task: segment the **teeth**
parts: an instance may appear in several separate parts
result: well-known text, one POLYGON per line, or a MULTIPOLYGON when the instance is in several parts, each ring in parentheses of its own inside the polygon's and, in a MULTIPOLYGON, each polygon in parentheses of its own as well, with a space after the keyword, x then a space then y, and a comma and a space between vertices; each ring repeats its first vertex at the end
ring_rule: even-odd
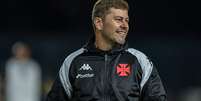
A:
POLYGON ((118 33, 127 33, 123 31, 122 31, 118 31, 118 33))
POLYGON ((125 34, 127 32, 118 32, 121 34, 125 34))

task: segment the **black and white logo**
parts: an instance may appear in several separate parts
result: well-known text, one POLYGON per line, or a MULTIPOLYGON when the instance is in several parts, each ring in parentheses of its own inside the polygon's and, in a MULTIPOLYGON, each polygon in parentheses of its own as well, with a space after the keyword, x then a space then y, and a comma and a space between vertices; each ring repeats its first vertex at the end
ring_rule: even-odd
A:
POLYGON ((90 64, 83 64, 79 70, 92 70, 92 68, 88 65, 90 64))
POLYGON ((90 74, 89 73, 85 74, 79 74, 75 77, 78 78, 89 78, 94 77, 94 74, 90 74))
POLYGON ((89 78, 94 77, 94 74, 93 73, 89 73, 93 70, 89 65, 90 64, 83 64, 79 69, 79 71, 82 71, 86 73, 81 73, 77 74, 76 78, 89 78))

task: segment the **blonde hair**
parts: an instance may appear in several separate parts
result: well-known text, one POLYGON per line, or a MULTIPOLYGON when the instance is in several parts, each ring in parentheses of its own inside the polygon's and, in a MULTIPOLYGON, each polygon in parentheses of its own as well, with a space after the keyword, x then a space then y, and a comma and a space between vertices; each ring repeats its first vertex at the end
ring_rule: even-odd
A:
POLYGON ((104 19, 105 15, 107 15, 109 13, 109 9, 112 8, 118 9, 129 10, 129 6, 127 2, 124 0, 96 0, 98 1, 94 4, 92 12, 92 19, 93 27, 94 25, 93 20, 94 22, 95 17, 99 17, 103 19, 104 19))

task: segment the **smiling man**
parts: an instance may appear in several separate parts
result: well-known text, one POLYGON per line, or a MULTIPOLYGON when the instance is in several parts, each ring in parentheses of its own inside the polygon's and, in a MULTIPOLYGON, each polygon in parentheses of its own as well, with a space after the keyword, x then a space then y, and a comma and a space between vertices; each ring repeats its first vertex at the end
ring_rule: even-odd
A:
MULTIPOLYGON (((98 48, 106 51, 111 50, 114 46, 119 45, 123 45, 125 43, 127 34, 128 32, 129 27, 128 24, 129 20, 128 15, 128 10, 126 8, 122 9, 117 9, 113 7, 114 8, 110 8, 107 12, 107 16, 106 14, 104 17, 99 17, 94 15, 93 19, 91 20, 94 22, 95 28, 96 39, 95 44, 98 48)), ((95 10, 94 13, 96 13, 95 10)))
POLYGON ((70 54, 65 60, 61 68, 58 76, 54 83, 52 88, 47 97, 47 101, 166 101, 167 99, 165 91, 159 75, 156 69, 146 55, 141 52, 137 50, 132 48, 128 48, 126 40, 127 35, 129 28, 128 5, 126 1, 122 0, 98 0, 95 4, 92 13, 92 19, 95 35, 85 46, 78 50, 70 54))

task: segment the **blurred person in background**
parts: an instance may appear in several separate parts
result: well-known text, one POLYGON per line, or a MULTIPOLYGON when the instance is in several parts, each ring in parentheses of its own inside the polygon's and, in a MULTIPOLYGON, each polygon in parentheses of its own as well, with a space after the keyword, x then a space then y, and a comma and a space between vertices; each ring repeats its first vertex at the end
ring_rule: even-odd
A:
MULTIPOLYGON (((3 94, 4 82, 3 81, 2 75, 0 74, 0 101, 4 101, 4 93, 3 94)), ((1 73, 1 72, 0 72, 1 73)))
POLYGON ((201 101, 201 88, 199 87, 190 87, 192 88, 187 88, 182 90, 180 93, 179 97, 179 101, 201 101))
POLYGON ((41 89, 41 69, 39 65, 36 61, 31 58, 31 51, 30 46, 25 43, 21 42, 17 42, 13 45, 12 50, 13 56, 7 61, 6 66, 6 101, 40 101, 41 89))
POLYGON ((59 74, 52 87, 52 88, 47 97, 47 101, 167 101, 166 93, 159 75, 156 69, 146 55, 141 52, 137 50, 132 48, 128 48, 126 38, 129 28, 128 5, 126 1, 122 0, 98 0, 95 4, 92 13, 92 19, 95 35, 85 46, 69 55, 65 60, 60 70, 59 74))

